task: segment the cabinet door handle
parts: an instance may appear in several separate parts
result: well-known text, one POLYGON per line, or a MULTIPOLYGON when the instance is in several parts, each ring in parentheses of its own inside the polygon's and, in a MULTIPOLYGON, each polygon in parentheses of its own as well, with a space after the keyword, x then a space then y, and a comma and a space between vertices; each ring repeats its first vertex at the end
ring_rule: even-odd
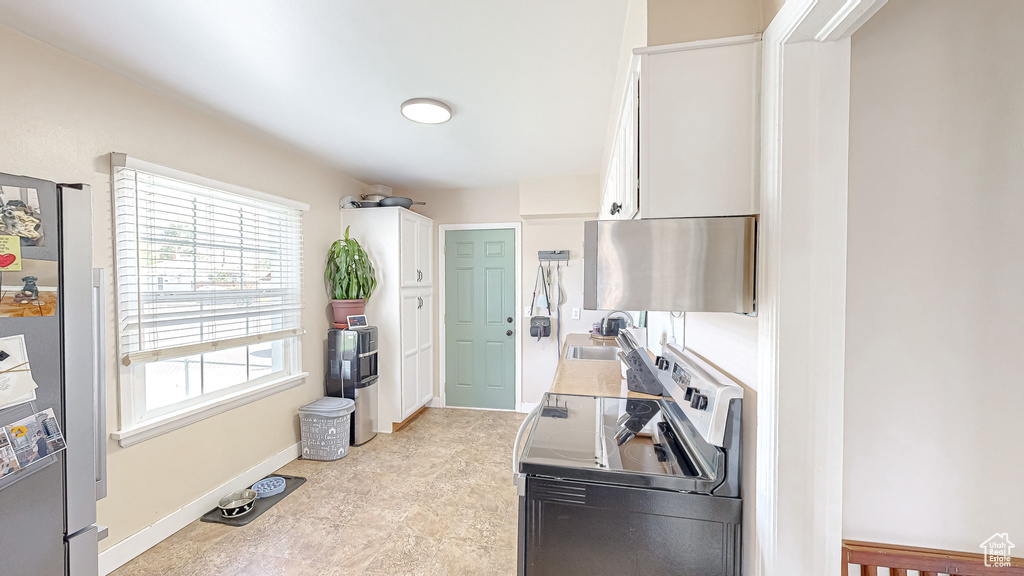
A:
POLYGON ((513 330, 507 330, 506 333, 507 336, 512 336, 513 334, 513 330))
POLYGON ((619 203, 613 203, 610 209, 610 213, 611 215, 615 215, 622 210, 622 205, 619 203))
POLYGON ((421 270, 417 270, 417 281, 422 281, 423 275, 421 270))
POLYGON ((508 317, 507 319, 507 323, 513 323, 513 317, 508 317))
POLYGON ((417 309, 421 309, 423 306, 423 298, 421 297, 417 297, 418 303, 417 309))

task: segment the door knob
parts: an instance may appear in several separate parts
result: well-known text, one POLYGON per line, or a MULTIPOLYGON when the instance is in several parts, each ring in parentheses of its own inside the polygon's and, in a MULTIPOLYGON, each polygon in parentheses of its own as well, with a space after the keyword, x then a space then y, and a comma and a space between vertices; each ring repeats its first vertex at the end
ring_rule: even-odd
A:
POLYGON ((507 330, 506 333, 507 336, 512 336, 513 334, 513 330, 507 330))
POLYGON ((615 215, 622 210, 622 205, 618 203, 613 203, 611 207, 610 212, 611 215, 615 215))
POLYGON ((508 317, 507 320, 508 323, 513 323, 513 317, 508 317))

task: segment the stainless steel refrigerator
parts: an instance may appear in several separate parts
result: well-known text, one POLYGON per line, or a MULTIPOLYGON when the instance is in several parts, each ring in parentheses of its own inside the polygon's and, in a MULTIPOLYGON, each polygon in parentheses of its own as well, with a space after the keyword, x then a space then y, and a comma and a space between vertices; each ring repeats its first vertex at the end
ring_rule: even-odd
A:
POLYGON ((0 238, 0 358, 0 375, 15 376, 27 368, 35 384, 34 399, 26 402, 0 394, 0 425, 11 453, 26 445, 26 429, 42 440, 22 465, 7 461, 0 470, 0 573, 21 576, 93 576, 98 574, 98 529, 96 525, 96 501, 105 496, 105 433, 104 428, 102 274, 92 268, 92 221, 91 194, 87 185, 61 185, 48 181, 0 173, 0 236, 16 236, 20 247, 21 265, 13 267, 17 250, 10 238, 0 238), (28 365, 3 369, 4 347, 23 339, 28 365), (54 417, 40 420, 35 428, 15 425, 51 408, 54 417), (64 437, 57 437, 57 426, 64 437))

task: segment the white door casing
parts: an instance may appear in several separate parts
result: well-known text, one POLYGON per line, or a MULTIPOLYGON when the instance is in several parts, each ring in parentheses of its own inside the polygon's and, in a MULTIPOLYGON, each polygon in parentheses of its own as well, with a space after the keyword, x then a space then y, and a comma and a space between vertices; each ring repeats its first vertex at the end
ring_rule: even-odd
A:
POLYGON ((885 4, 886 0, 788 0, 763 35, 760 221, 758 296, 759 317, 756 563, 745 572, 761 575, 814 576, 840 573, 842 535, 842 500, 843 408, 845 333, 847 153, 849 138, 850 36, 885 4))

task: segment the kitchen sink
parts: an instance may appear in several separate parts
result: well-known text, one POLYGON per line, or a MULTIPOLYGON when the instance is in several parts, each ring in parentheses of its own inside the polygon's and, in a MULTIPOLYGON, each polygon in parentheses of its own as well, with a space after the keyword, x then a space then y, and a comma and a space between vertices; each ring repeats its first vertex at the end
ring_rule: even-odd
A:
POLYGON ((613 346, 569 346, 567 350, 566 359, 575 360, 619 361, 618 355, 619 349, 613 346))

